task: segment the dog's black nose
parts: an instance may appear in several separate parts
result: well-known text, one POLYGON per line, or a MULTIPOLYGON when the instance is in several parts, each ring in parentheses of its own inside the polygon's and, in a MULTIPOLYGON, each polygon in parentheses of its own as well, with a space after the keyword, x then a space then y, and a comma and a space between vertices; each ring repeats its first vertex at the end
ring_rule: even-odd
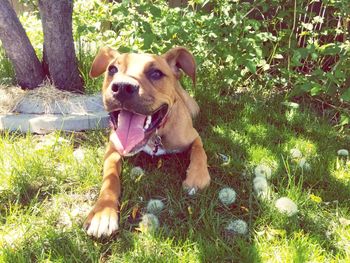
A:
POLYGON ((113 91, 113 96, 120 101, 124 101, 131 98, 138 93, 139 87, 139 86, 124 82, 119 82, 121 83, 113 83, 111 87, 112 93, 113 91))

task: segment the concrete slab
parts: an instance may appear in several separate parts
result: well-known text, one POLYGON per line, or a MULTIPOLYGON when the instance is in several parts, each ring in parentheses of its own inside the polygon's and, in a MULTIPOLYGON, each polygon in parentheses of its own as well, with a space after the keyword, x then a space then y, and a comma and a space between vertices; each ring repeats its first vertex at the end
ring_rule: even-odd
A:
POLYGON ((109 127, 109 117, 107 112, 103 111, 103 112, 90 113, 83 115, 79 115, 71 114, 67 115, 55 114, 46 114, 42 115, 38 114, 4 114, 0 115, 0 130, 16 131, 24 133, 30 132, 33 133, 44 134, 52 132, 56 130, 69 131, 81 131, 93 129, 100 129, 109 127))
POLYGON ((0 111, 0 130, 16 131, 24 133, 30 132, 32 133, 45 134, 56 130, 69 131, 83 131, 93 129, 101 129, 109 127, 109 118, 108 114, 104 109, 104 107, 101 94, 88 95, 76 94, 58 90, 50 84, 33 90, 28 90, 24 91, 17 87, 0 87, 0 104, 2 111, 0 111))
POLYGON ((35 97, 29 97, 22 100, 17 103, 13 110, 18 113, 43 114, 81 114, 95 112, 99 112, 104 111, 104 108, 102 100, 102 95, 98 94, 99 95, 76 95, 71 97, 65 98, 58 98, 54 100, 50 101, 45 101, 45 98, 35 97))

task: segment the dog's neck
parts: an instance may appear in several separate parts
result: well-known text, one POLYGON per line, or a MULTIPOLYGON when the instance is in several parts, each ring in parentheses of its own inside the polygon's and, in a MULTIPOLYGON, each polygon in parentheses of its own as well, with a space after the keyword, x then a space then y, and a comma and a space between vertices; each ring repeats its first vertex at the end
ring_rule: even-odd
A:
POLYGON ((182 100, 189 112, 192 118, 194 118, 199 112, 199 107, 196 101, 189 95, 187 91, 184 90, 182 86, 181 86, 179 82, 175 89, 176 91, 176 92, 178 99, 182 100))
MULTIPOLYGON (((162 145, 166 151, 182 151, 189 147, 189 146, 198 135, 198 134, 193 127, 192 122, 192 115, 195 113, 190 111, 189 106, 183 98, 178 94, 174 103, 170 108, 167 118, 166 122, 158 130, 158 134, 161 139, 162 145), (176 144, 172 143, 176 140, 176 144)), ((185 94, 197 105, 193 99, 186 93, 185 94)))

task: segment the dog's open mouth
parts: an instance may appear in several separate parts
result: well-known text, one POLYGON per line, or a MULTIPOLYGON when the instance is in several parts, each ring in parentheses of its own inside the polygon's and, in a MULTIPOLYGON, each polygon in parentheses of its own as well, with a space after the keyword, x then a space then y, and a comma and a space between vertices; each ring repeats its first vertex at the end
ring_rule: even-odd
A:
POLYGON ((119 153, 123 155, 127 155, 131 153, 136 151, 146 144, 151 134, 161 125, 167 114, 168 110, 168 105, 163 105, 158 109, 150 115, 144 115, 136 113, 122 109, 123 110, 114 111, 109 113, 112 127, 117 135, 115 145, 119 153))

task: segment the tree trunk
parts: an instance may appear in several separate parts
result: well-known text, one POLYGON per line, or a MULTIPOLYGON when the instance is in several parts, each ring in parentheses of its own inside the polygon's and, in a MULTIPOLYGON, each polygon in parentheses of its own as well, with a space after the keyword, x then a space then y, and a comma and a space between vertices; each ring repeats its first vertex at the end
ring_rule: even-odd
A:
POLYGON ((14 67, 18 84, 24 88, 33 89, 43 82, 45 76, 40 63, 30 42, 15 12, 8 1, 9 0, 0 0, 0 39, 7 55, 11 61, 14 67))
POLYGON ((43 64, 47 64, 51 80, 56 87, 62 90, 77 92, 84 92, 83 81, 79 74, 76 57, 75 55, 74 44, 72 32, 72 22, 73 0, 39 0, 39 6, 43 28, 44 36, 44 50, 45 52, 43 64))

